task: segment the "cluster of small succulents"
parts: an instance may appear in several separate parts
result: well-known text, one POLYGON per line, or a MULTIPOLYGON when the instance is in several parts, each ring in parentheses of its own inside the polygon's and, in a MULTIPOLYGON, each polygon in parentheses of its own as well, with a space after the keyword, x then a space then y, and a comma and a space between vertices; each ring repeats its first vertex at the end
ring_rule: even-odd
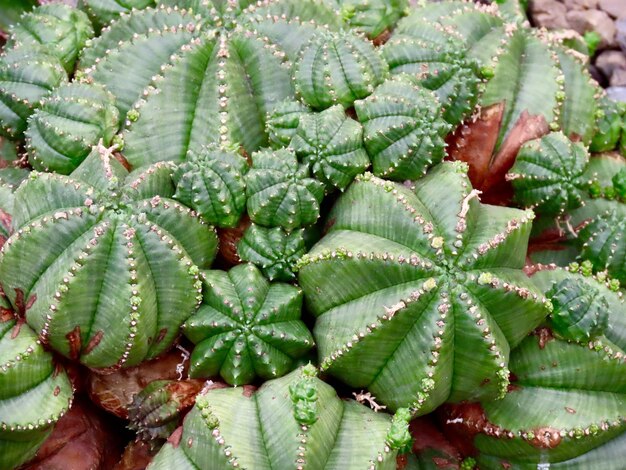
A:
POLYGON ((107 421, 89 408, 88 400, 127 422, 131 442, 122 455, 111 455, 123 433, 114 439, 99 467, 163 469, 304 469, 537 468, 619 468, 626 455, 626 309, 621 285, 626 281, 626 160, 618 154, 626 148, 625 110, 608 100, 589 76, 581 43, 571 36, 530 28, 519 0, 497 2, 377 0, 84 0, 29 7, 8 30, 0 59, 0 467, 10 469, 79 453, 55 449, 102 437, 107 425, 75 441, 53 437, 79 418, 107 421))

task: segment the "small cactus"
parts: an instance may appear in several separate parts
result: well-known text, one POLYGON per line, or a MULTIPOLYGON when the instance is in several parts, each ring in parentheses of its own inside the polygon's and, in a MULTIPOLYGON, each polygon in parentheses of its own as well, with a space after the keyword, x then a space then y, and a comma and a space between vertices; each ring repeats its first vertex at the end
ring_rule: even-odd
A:
POLYGON ((10 48, 29 48, 35 45, 42 45, 51 54, 59 58, 68 73, 72 72, 80 51, 85 47, 86 43, 95 34, 92 25, 85 13, 68 5, 60 4, 50 4, 40 6, 22 16, 19 22, 9 30, 9 38, 5 47, 10 48))
POLYGON ((27 305, 22 313, 28 323, 54 350, 93 368, 114 368, 133 365, 162 353, 171 346, 183 321, 196 310, 202 298, 198 267, 209 267, 217 248, 217 238, 212 228, 207 226, 189 209, 172 200, 171 166, 158 164, 127 178, 127 172, 109 150, 99 145, 70 177, 34 171, 15 193, 13 225, 16 231, 3 246, 0 261, 0 277, 4 290, 13 305, 27 305))
POLYGON ((230 151, 206 148, 197 153, 190 153, 185 161, 179 165, 173 175, 176 188, 175 199, 192 208, 205 220, 209 223, 219 227, 232 227, 236 226, 245 210, 246 201, 244 176, 248 169, 248 165, 245 159, 239 155, 230 151))
POLYGON ((32 458, 51 432, 54 425, 67 411, 71 405, 73 394, 72 386, 64 370, 53 363, 52 355, 44 349, 34 332, 21 319, 16 321, 9 316, 3 315, 0 319, 0 468, 6 469, 16 468, 32 458))
POLYGON ((342 16, 345 22, 350 28, 366 34, 371 39, 375 41, 380 36, 393 29, 398 20, 404 15, 409 7, 409 0, 345 0, 341 2, 342 8, 342 16))
POLYGON ((272 148, 279 148, 288 146, 296 133, 300 120, 303 115, 310 114, 312 110, 300 102, 295 101, 286 101, 275 107, 271 114, 269 114, 266 123, 269 142, 272 148))
POLYGON ((237 246, 237 252, 241 260, 253 263, 259 267, 263 273, 270 281, 274 280, 288 282, 292 281, 296 278, 293 270, 300 257, 306 253, 305 239, 303 235, 304 229, 297 230, 287 233, 279 227, 269 228, 262 227, 252 224, 245 231, 237 246))
POLYGON ((584 195, 589 185, 589 181, 585 172, 589 157, 584 144, 571 142, 563 133, 551 133, 543 137, 527 142, 521 147, 514 165, 507 175, 507 179, 512 182, 515 193, 515 201, 524 207, 533 208, 539 213, 551 215, 558 215, 582 205, 584 195))
POLYGON ((345 33, 319 32, 313 36, 308 44, 303 48, 299 58, 295 65, 294 78, 296 92, 303 102, 314 109, 322 110, 339 104, 345 108, 351 107, 355 100, 365 98, 373 92, 375 87, 384 81, 388 72, 387 65, 372 44, 350 32, 345 33))
POLYGON ((445 401, 498 398, 506 392, 509 381, 507 368, 509 348, 516 345, 545 318, 548 312, 543 297, 522 272, 533 213, 480 204, 467 178, 467 166, 459 163, 444 163, 416 183, 414 190, 368 175, 359 178, 338 201, 329 216, 334 222, 327 233, 297 265, 299 282, 305 293, 309 309, 317 318, 314 331, 322 368, 354 387, 366 388, 392 409, 409 406, 414 413, 425 414, 445 401))
POLYGON ((213 377, 219 374, 230 385, 250 384, 257 375, 266 380, 284 375, 294 367, 294 360, 306 353, 314 344, 311 334, 300 319, 302 303, 302 293, 297 287, 278 283, 270 284, 253 264, 241 264, 228 271, 205 271, 202 276, 205 290, 203 305, 183 326, 183 332, 196 345, 191 356, 190 377, 197 378, 213 377))
POLYGON ((441 115, 441 108, 434 93, 420 86, 410 77, 405 76, 386 81, 369 98, 354 103, 358 119, 363 124, 363 141, 373 165, 373 173, 377 176, 395 180, 416 179, 422 177, 428 169, 441 161, 444 156, 444 137, 450 128, 441 115))
POLYGON ((595 131, 590 144, 590 151, 595 152, 603 152, 612 150, 616 148, 622 136, 622 128, 626 111, 626 105, 622 103, 613 101, 605 96, 598 103, 598 109, 596 113, 595 131))
POLYGON ((246 177, 247 210, 250 218, 254 223, 266 226, 279 226, 288 231, 315 223, 320 216, 320 204, 323 198, 325 188, 322 183, 309 177, 309 169, 307 165, 300 165, 294 152, 288 149, 284 149, 276 151, 262 151, 252 154, 252 165, 246 177))
MULTIPOLYGON (((387 438, 392 425, 388 415, 374 412, 353 400, 341 400, 331 386, 315 377, 314 368, 306 366, 282 378, 266 382, 257 392, 236 388, 212 390, 197 397, 195 406, 188 415, 181 430, 176 432, 162 448, 148 468, 152 470, 193 467, 202 470, 220 470, 233 468, 276 469, 298 468, 336 470, 352 469, 395 470, 398 450, 387 438)), ((398 421, 395 430, 402 435, 402 423, 398 421)))
POLYGON ((51 95, 43 100, 40 108, 29 119, 28 129, 25 134, 30 164, 36 169, 42 171, 53 171, 64 174, 68 174, 78 167, 91 151, 92 147, 101 141, 107 148, 111 145, 118 128, 118 111, 114 104, 114 97, 101 86, 74 82, 60 87, 51 95))
POLYGON ((327 109, 323 112, 308 114, 301 116, 296 133, 291 142, 290 147, 294 149, 299 159, 310 166, 312 172, 316 178, 329 186, 344 190, 352 181, 354 177, 364 172, 369 165, 369 157, 363 145, 363 128, 358 122, 345 115, 343 108, 338 105, 327 109))

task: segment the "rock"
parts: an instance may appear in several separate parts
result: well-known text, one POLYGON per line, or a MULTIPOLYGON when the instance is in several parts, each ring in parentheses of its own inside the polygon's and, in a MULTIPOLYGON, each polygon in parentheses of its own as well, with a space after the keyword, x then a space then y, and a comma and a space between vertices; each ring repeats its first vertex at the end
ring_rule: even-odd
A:
POLYGON ((598 0, 564 0, 563 2, 568 10, 588 10, 595 9, 598 5, 598 0))
POLYGON ((606 12, 610 15, 615 18, 626 18, 626 2, 623 0, 599 0, 598 4, 598 8, 606 12))
POLYGON ((611 76, 610 81, 610 85, 613 87, 622 87, 626 86, 626 69, 616 69, 611 76))
POLYGON ((626 103, 626 86, 613 86, 606 89, 606 92, 609 98, 614 101, 617 101, 626 103))
POLYGON ((570 28, 565 16, 567 10, 564 4, 554 0, 533 0, 530 5, 530 12, 536 26, 540 27, 544 27, 548 29, 565 29, 570 28))
POLYGON ((621 51, 615 50, 606 50, 599 54, 594 65, 599 69, 609 81, 616 70, 626 70, 626 56, 621 51))
POLYGON ((571 28, 575 30, 581 35, 591 31, 597 32, 601 38, 600 49, 605 48, 615 43, 616 27, 613 21, 606 12, 598 10, 571 10, 566 13, 566 18, 571 28))
POLYGON ((622 51, 626 54, 626 17, 621 19, 615 22, 616 32, 616 42, 620 47, 622 51))

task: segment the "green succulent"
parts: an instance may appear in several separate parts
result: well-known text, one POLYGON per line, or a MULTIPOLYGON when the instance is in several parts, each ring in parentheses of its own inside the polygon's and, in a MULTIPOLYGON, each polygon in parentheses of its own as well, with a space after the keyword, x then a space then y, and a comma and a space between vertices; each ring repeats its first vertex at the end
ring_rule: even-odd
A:
POLYGON ((626 106, 622 103, 614 101, 605 96, 598 101, 598 108, 596 115, 595 133, 590 144, 590 151, 595 152, 603 152, 615 149, 623 135, 622 129, 626 112, 626 106))
POLYGON ((302 165, 298 163, 295 153, 287 148, 275 151, 260 151, 252 154, 252 165, 246 177, 247 210, 250 218, 254 223, 267 226, 279 226, 289 231, 299 227, 315 223, 320 216, 320 205, 324 196, 325 188, 322 183, 309 177, 309 169, 306 164, 302 165))
POLYGON ((392 409, 409 406, 414 413, 425 414, 445 401, 498 398, 505 393, 509 382, 508 365, 509 348, 516 347, 548 314, 544 297, 520 270, 524 265, 528 237, 533 216, 532 212, 480 204, 466 176, 467 167, 460 163, 444 163, 416 183, 414 189, 367 175, 359 178, 338 201, 328 217, 333 222, 327 233, 297 265, 299 282, 305 292, 308 308, 317 318, 314 330, 322 370, 327 371, 355 388, 366 388, 392 409))
POLYGON ((329 186, 344 190, 356 176, 364 172, 369 165, 369 157, 363 145, 363 128, 360 123, 347 116, 341 106, 337 105, 318 113, 306 114, 300 117, 298 127, 290 145, 300 160, 309 165, 316 178, 329 186))
POLYGON ((409 0, 336 0, 340 4, 343 18, 347 25, 351 28, 364 33, 370 38, 374 39, 383 34, 393 29, 398 20, 406 13, 409 7, 409 0))
POLYGON ((556 215, 581 206, 590 183, 585 171, 589 160, 589 156, 585 147, 582 143, 574 143, 560 132, 549 134, 543 137, 525 143, 520 150, 513 166, 507 176, 508 180, 512 182, 515 193, 515 201, 525 207, 530 207, 543 214, 556 215))
POLYGON ((295 365, 295 360, 308 351, 314 344, 311 334, 300 318, 303 298, 300 288, 285 284, 268 282, 253 264, 241 264, 228 271, 203 271, 202 276, 204 287, 204 301, 200 308, 183 326, 183 333, 196 345, 191 355, 190 376, 194 378, 205 378, 219 375, 230 385, 239 385, 250 383, 258 376, 265 380, 281 376, 292 370, 295 365))
POLYGON ((350 32, 339 33, 322 31, 312 36, 308 44, 304 46, 296 63, 293 74, 297 96, 306 104, 315 109, 323 110, 335 105, 341 105, 346 108, 351 107, 355 100, 365 98, 373 92, 375 87, 384 81, 388 72, 386 63, 371 43, 350 32))
POLYGON ((98 146, 70 177, 48 173, 32 172, 15 193, 13 220, 14 233, 3 246, 0 259, 0 277, 2 286, 13 306, 26 305, 22 314, 44 343, 60 353, 93 368, 113 368, 136 365, 144 360, 156 357, 168 349, 179 334, 179 327, 201 302, 201 286, 198 267, 209 267, 217 248, 217 237, 212 227, 206 225, 189 209, 173 200, 174 186, 171 180, 172 166, 161 163, 130 175, 105 147, 98 146))
POLYGON ((451 128, 442 116, 440 103, 434 93, 417 84, 415 80, 407 75, 384 82, 369 98, 355 103, 355 109, 359 120, 363 126, 363 141, 368 154, 372 161, 373 173, 380 177, 396 180, 417 179, 423 176, 430 167, 440 162, 445 154, 445 146, 444 137, 451 128))
POLYGON ((42 171, 52 171, 68 175, 81 164, 94 146, 100 142, 106 147, 110 147, 118 128, 118 111, 114 104, 114 97, 101 86, 74 82, 57 88, 52 94, 41 101, 41 106, 29 119, 25 134, 30 164, 36 169, 42 171))
MULTIPOLYGON (((316 377, 308 365, 282 378, 265 382, 257 392, 238 388, 212 390, 199 396, 194 407, 186 417, 180 437, 166 443, 148 468, 154 470, 177 468, 184 469, 219 470, 232 468, 277 469, 291 468, 313 470, 365 469, 392 470, 396 468, 397 449, 388 437, 393 426, 388 415, 374 412, 353 400, 341 400, 333 388, 316 377)), ((401 424, 396 422, 395 427, 400 432, 401 424)))
POLYGON ((286 101, 275 107, 271 114, 267 117, 266 124, 270 146, 273 148, 280 148, 288 146, 295 134, 302 116, 312 112, 312 110, 299 101, 286 101))
MULTIPOLYGON (((2 314, 0 318, 0 468, 7 469, 16 468, 31 459, 52 431, 54 425, 70 408, 73 396, 73 388, 64 370, 55 364, 51 354, 44 349, 36 334, 20 320, 16 321, 10 316, 5 315, 9 307, 4 298, 1 298, 2 314)), ((17 310, 23 309, 25 305, 20 305, 17 310)))
POLYGON ((246 188, 244 176, 248 169, 246 158, 225 149, 206 148, 197 153, 189 152, 186 161, 179 165, 173 175, 176 188, 175 199, 192 208, 206 221, 220 227, 232 227, 236 226, 245 210, 246 202, 245 192, 246 188))
POLYGON ((68 5, 58 3, 39 6, 30 12, 21 16, 18 22, 9 29, 9 38, 5 46, 7 48, 29 48, 35 45, 42 45, 51 54, 57 57, 69 73, 73 70, 80 51, 85 45, 88 40, 94 36, 94 32, 91 22, 85 13, 68 5))
POLYGON ((304 229, 297 230, 287 233, 279 227, 267 228, 251 224, 244 233, 237 246, 237 251, 241 260, 255 264, 269 280, 273 280, 289 282, 295 279, 293 268, 302 255, 306 252, 304 229))

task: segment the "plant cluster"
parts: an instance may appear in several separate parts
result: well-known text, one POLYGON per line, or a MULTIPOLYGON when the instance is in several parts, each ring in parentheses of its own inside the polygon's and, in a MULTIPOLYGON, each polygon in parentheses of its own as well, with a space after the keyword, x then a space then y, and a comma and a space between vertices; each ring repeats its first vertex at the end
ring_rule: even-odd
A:
MULTIPOLYGON (((403 0, 82 0, 75 7, 58 2, 27 9, 8 29, 0 63, 0 469, 65 461, 68 449, 105 434, 105 424, 73 441, 56 436, 79 422, 105 422, 85 404, 87 399, 126 421, 133 436, 116 468, 183 469, 421 469, 450 464, 453 468, 619 468, 626 456, 626 313, 622 285, 626 280, 626 162, 618 153, 626 148, 625 109, 607 99, 588 74, 585 40, 529 27, 520 0, 484 4, 461 0, 410 3, 403 0)), ((108 461, 84 458, 85 465, 110 469, 108 461)))

